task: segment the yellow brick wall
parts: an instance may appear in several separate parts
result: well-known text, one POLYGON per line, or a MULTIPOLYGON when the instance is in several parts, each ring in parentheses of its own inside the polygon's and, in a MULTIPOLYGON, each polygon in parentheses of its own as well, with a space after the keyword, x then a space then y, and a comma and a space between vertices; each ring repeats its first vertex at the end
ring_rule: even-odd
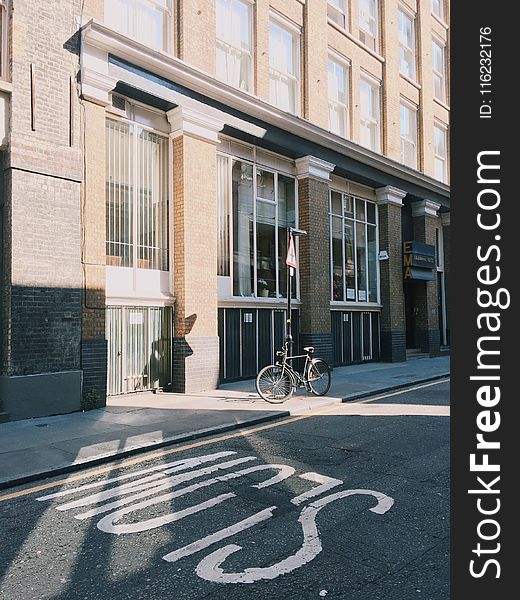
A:
MULTIPOLYGON (((402 96, 419 107, 418 117, 419 169, 432 176, 434 172, 433 151, 433 127, 435 118, 449 126, 449 106, 433 100, 433 81, 431 61, 432 34, 445 41, 449 38, 447 28, 431 14, 431 0, 380 0, 379 47, 376 52, 372 52, 359 42, 358 0, 350 0, 349 30, 345 31, 327 19, 327 0, 256 0, 254 8, 254 59, 255 73, 254 94, 269 102, 269 15, 271 10, 284 16, 302 29, 301 48, 301 116, 324 128, 328 128, 328 101, 327 61, 329 48, 351 62, 350 83, 350 139, 359 142, 359 82, 364 71, 382 82, 381 97, 381 148, 383 153, 400 162, 400 100, 402 96), (416 37, 417 82, 412 82, 399 74, 398 7, 400 3, 416 14, 416 37)), ((207 0, 180 0, 178 17, 180 21, 179 55, 184 60, 211 74, 215 68, 215 3, 207 0)), ((449 0, 445 3, 449 12, 449 0)))

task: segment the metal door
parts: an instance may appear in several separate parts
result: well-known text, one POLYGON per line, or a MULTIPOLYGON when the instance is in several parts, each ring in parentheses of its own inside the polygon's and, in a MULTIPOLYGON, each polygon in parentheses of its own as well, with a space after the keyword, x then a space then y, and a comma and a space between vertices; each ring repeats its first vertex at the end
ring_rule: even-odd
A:
POLYGON ((109 395, 160 388, 168 388, 171 384, 172 307, 125 307, 121 306, 107 308, 108 362, 108 391, 109 395))

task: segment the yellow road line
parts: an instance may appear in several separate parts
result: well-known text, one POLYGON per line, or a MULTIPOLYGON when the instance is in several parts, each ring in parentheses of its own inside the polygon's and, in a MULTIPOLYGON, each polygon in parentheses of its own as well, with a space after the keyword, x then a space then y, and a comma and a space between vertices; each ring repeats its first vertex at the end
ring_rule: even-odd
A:
MULTIPOLYGON (((310 411, 303 415, 291 417, 268 424, 237 431, 232 433, 206 439, 181 446, 142 455, 122 462, 116 465, 112 464, 75 475, 71 475, 66 478, 42 484, 0 496, 0 502, 2 502, 32 494, 54 487, 67 484, 136 465, 147 461, 188 450, 228 440, 247 436, 259 432, 286 425, 336 410, 339 402, 322 408, 310 411)), ((448 379, 444 379, 430 383, 372 398, 362 401, 364 403, 420 389, 441 383, 445 383, 448 379)), ((117 455, 110 459, 117 462, 117 455)))

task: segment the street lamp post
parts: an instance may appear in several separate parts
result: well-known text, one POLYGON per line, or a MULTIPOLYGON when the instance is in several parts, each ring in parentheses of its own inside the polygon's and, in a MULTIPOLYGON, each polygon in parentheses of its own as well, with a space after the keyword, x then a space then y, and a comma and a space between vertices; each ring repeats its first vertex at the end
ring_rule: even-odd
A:
POLYGON ((285 341, 287 344, 287 350, 288 356, 292 356, 293 347, 292 326, 291 304, 292 294, 292 281, 297 265, 294 238, 307 235, 306 231, 288 226, 287 233, 288 248, 286 260, 287 270, 287 315, 286 324, 287 324, 285 341))

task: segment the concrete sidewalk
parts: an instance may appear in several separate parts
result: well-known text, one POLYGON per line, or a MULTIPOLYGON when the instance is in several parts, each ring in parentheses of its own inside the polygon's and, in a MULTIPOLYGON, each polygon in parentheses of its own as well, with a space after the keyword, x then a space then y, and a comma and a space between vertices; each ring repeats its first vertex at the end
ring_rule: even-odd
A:
POLYGON ((192 395, 140 393, 111 397, 107 407, 87 412, 18 421, 0 424, 0 489, 49 476, 72 471, 88 464, 94 464, 163 446, 307 412, 327 405, 349 401, 449 375, 449 356, 398 363, 373 363, 337 368, 333 372, 331 389, 326 397, 319 398, 301 392, 283 405, 271 405, 261 400, 255 392, 253 380, 223 385, 220 389, 192 395))

